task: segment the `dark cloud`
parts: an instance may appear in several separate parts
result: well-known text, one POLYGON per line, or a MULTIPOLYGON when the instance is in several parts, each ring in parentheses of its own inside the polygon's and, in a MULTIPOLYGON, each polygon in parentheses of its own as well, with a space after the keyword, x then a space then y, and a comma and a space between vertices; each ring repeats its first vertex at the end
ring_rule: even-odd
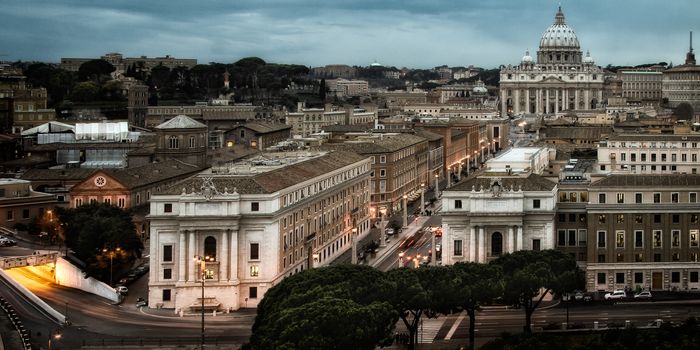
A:
MULTIPOLYGON (((525 50, 536 51, 540 35, 553 21, 558 2, 547 0, 325 0, 262 0, 150 1, 8 0, 0 8, 0 49, 3 59, 58 61, 60 57, 94 57, 116 50, 128 56, 161 56, 167 54, 182 57, 193 57, 202 61, 231 62, 246 56, 259 56, 269 61, 319 65, 334 63, 367 64, 374 60, 393 66, 428 67, 444 64, 492 67, 517 62, 525 50)), ((656 0, 568 0, 562 4, 568 22, 576 31, 584 51, 588 49, 599 64, 635 64, 657 61, 682 61, 687 47, 687 33, 697 22, 694 17, 700 12, 700 3, 696 0, 675 0, 662 3, 656 0)))

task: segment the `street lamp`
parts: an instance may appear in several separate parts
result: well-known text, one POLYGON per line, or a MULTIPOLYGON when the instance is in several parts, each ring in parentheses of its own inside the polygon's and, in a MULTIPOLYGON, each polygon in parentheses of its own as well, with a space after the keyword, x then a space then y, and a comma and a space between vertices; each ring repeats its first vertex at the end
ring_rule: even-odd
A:
POLYGON ((407 227, 408 226, 407 213, 407 201, 408 197, 405 193, 403 196, 403 227, 407 227))
POLYGON ((405 253, 404 252, 400 252, 398 253, 399 259, 399 268, 403 267, 403 258, 405 253))
POLYGON ((201 257, 203 256, 195 256, 194 261, 200 263, 201 285, 201 350, 204 350, 205 338, 205 282, 207 269, 206 268, 206 262, 212 260, 209 256, 201 257))
POLYGON ((118 247, 114 250, 109 250, 105 248, 103 249, 103 253, 108 253, 110 258, 110 286, 113 286, 113 259, 116 254, 122 250, 118 247))
POLYGON ((473 153, 474 153, 474 167, 477 167, 478 155, 478 151, 475 150, 473 153))
POLYGON ((435 188, 434 193, 435 191, 435 197, 437 198, 439 195, 439 174, 436 173, 434 176, 435 178, 435 188))
POLYGON ((467 155, 466 158, 467 159, 466 162, 466 173, 467 177, 469 176, 470 160, 470 155, 467 155))
POLYGON ((62 338, 62 334, 60 329, 57 329, 52 332, 49 333, 48 340, 48 349, 51 350, 52 348, 52 340, 58 341, 62 338))
POLYGON ((352 231, 352 238, 351 236, 352 242, 352 264, 356 264, 358 263, 357 258, 357 236, 356 238, 357 232, 357 228, 352 228, 351 233, 352 231))
POLYGON ((387 208, 383 207, 379 209, 381 216, 380 228, 381 230, 380 238, 380 242, 379 246, 383 248, 384 247, 386 246, 386 223, 385 219, 386 209, 387 208))
POLYGON ((421 215, 424 215, 425 209, 425 200, 424 196, 425 190, 425 184, 423 183, 421 183, 421 201, 420 206, 421 210, 420 211, 421 215))

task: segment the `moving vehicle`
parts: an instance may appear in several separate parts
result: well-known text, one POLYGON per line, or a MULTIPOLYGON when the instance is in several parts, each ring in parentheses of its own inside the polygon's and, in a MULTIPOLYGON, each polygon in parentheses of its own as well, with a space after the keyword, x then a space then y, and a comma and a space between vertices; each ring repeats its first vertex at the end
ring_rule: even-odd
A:
POLYGON ((611 293, 607 293, 604 295, 604 299, 607 300, 619 300, 627 298, 626 293, 624 290, 616 290, 611 293))
POLYGON ((394 234, 395 232, 393 228, 387 228, 386 231, 385 230, 387 236, 390 236, 394 234))
POLYGON ((642 291, 634 295, 634 299, 641 300, 648 300, 652 299, 652 295, 650 291, 646 290, 644 291, 642 291))
POLYGON ((126 295, 128 292, 128 288, 125 286, 116 286, 114 289, 116 290, 114 291, 122 295, 126 295))
POLYGON ((140 297, 137 299, 136 306, 137 308, 147 306, 148 304, 146 300, 144 298, 140 297))

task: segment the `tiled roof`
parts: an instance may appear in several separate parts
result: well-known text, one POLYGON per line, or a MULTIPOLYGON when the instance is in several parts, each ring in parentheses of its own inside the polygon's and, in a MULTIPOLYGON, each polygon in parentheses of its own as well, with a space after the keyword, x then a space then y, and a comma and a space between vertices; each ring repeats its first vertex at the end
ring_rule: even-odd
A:
MULTIPOLYGON (((266 172, 244 176, 239 175, 221 176, 213 175, 213 182, 218 191, 223 192, 226 188, 230 194, 234 188, 241 194, 264 194, 273 193, 349 165, 367 158, 350 152, 335 150, 324 155, 266 172)), ((183 188, 190 192, 193 188, 198 192, 203 181, 198 177, 192 177, 173 185, 159 193, 171 195, 182 194, 183 188)))
POLYGON ((419 136, 408 134, 403 134, 395 136, 386 136, 380 139, 376 139, 359 142, 330 143, 323 146, 334 149, 346 150, 361 154, 370 154, 394 152, 401 149, 426 141, 426 139, 419 136))
POLYGON ((30 169, 20 176, 21 179, 33 181, 43 181, 66 180, 72 180, 79 181, 86 178, 95 171, 95 169, 79 168, 73 168, 71 169, 30 169))
MULTIPOLYGON (((511 188, 511 186, 516 190, 521 189, 524 191, 551 191, 557 184, 539 175, 531 174, 527 177, 501 177, 503 188, 511 188)), ((473 186, 477 191, 481 188, 488 188, 495 177, 481 176, 483 177, 473 177, 466 179, 447 189, 446 191, 471 191, 473 186)))
POLYGON ((435 141, 442 140, 444 136, 422 129, 416 129, 416 133, 417 135, 426 139, 430 141, 435 141))
POLYGON ((604 136, 611 134, 613 131, 613 127, 547 127, 540 131, 544 134, 544 138, 576 139, 592 139, 599 140, 604 136))
POLYGON ((269 133, 292 128, 290 125, 282 124, 277 123, 277 124, 261 122, 257 121, 252 121, 235 127, 230 130, 234 130, 243 127, 247 128, 254 131, 254 132, 262 134, 269 133))
POLYGON ((144 166, 131 168, 109 169, 103 169, 104 172, 129 188, 136 188, 145 185, 162 181, 169 179, 196 173, 204 169, 196 166, 187 164, 176 160, 167 160, 162 162, 149 164, 144 166))
POLYGON ((157 129, 179 129, 202 128, 206 128, 206 125, 203 124, 185 115, 179 115, 155 127, 157 129))
POLYGON ((591 184, 591 188, 613 187, 634 187, 642 189, 651 189, 659 187, 683 187, 687 186, 696 187, 700 186, 700 175, 694 174, 665 174, 661 175, 610 175, 595 183, 591 184))

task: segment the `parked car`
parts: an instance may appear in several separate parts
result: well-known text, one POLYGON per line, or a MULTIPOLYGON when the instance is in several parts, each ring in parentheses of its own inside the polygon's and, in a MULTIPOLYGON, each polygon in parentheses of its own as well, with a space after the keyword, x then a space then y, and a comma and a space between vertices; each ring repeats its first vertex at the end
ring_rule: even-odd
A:
POLYGON ((634 299, 640 300, 644 300, 644 299, 648 300, 652 299, 652 295, 650 291, 641 291, 641 292, 634 295, 634 299))
POLYGON ((604 295, 604 299, 607 300, 619 300, 627 298, 626 293, 624 290, 616 290, 611 293, 607 293, 604 295))
POLYGON ((114 289, 116 290, 114 291, 122 295, 126 295, 128 292, 128 288, 125 286, 116 286, 114 289))
POLYGON ((140 297, 137 299, 136 306, 137 308, 147 306, 148 304, 148 303, 144 298, 140 297))
POLYGON ((386 235, 390 236, 394 234, 395 232, 393 228, 387 228, 385 232, 386 232, 386 235))

